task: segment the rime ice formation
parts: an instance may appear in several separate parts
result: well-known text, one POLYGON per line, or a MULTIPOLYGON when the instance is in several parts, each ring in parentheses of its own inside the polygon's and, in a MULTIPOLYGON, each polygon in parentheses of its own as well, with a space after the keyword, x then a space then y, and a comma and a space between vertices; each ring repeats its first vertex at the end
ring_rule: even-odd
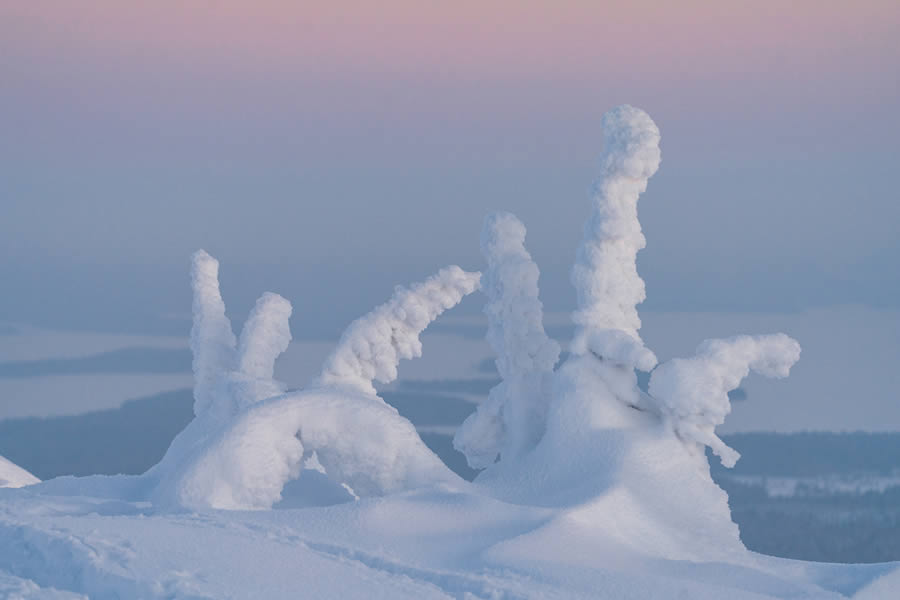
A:
POLYGON ((636 271, 636 255, 646 244, 637 215, 638 197, 646 190, 648 181, 660 165, 659 129, 644 111, 624 104, 603 116, 604 153, 601 159, 601 175, 595 187, 592 211, 584 230, 584 238, 578 250, 571 276, 577 295, 577 309, 572 318, 577 327, 571 350, 575 354, 593 353, 605 359, 645 371, 652 369, 657 362, 654 354, 643 345, 638 333, 641 323, 635 306, 645 299, 644 283, 636 271))
POLYGON ((41 482, 39 479, 27 471, 0 455, 0 488, 16 488, 30 485, 41 482))
POLYGON ((272 379, 274 375, 274 363, 276 358, 287 349, 291 339, 289 320, 292 310, 291 304, 279 295, 267 292, 258 299, 248 318, 240 336, 238 370, 248 376, 260 379, 272 379))
POLYGON ((731 409, 728 392, 737 388, 751 370, 765 376, 782 378, 787 376, 792 365, 800 358, 800 346, 796 341, 783 334, 759 336, 737 336, 727 339, 713 339, 704 341, 699 347, 695 356, 688 359, 674 359, 659 366, 651 375, 649 391, 661 413, 672 425, 681 438, 709 446, 726 467, 733 467, 740 455, 714 434, 714 427, 722 424, 731 409))
POLYGON ((192 339, 195 356, 196 394, 205 408, 177 438, 152 475, 159 479, 154 496, 155 502, 193 508, 266 509, 281 500, 284 484, 301 476, 305 461, 314 457, 329 483, 304 476, 299 481, 301 491, 313 485, 331 486, 330 495, 372 496, 458 479, 423 443, 411 423, 377 396, 371 380, 386 382, 396 377, 399 360, 421 355, 420 334, 431 321, 477 288, 480 275, 449 266, 422 283, 397 290, 391 300, 350 325, 316 381, 308 389, 285 394, 284 386, 273 379, 275 359, 287 348, 291 338, 288 322, 291 312, 290 302, 275 294, 265 293, 258 301, 245 324, 236 348, 218 287, 216 261, 202 250, 195 255, 193 272, 195 316, 192 339))
POLYGON ((194 392, 194 413, 199 416, 207 411, 215 402, 219 375, 234 368, 234 355, 236 342, 230 321, 225 313, 225 306, 219 288, 218 274, 219 262, 203 250, 199 250, 192 257, 191 281, 193 292, 193 325, 191 331, 191 345, 195 381, 194 392))
MULTIPOLYGON (((274 362, 290 343, 290 303, 273 293, 260 297, 237 340, 225 315, 216 260, 201 250, 193 258, 194 323, 191 334, 195 379, 195 418, 175 439, 161 462, 142 476, 57 478, 18 490, 0 489, 0 597, 295 598, 299 591, 316 598, 689 598, 698 600, 780 598, 842 599, 860 589, 858 598, 894 598, 900 565, 812 565, 760 556, 743 548, 724 493, 711 479, 704 446, 710 446, 728 466, 738 458, 714 433, 731 409, 727 394, 750 372, 783 378, 800 355, 799 345, 784 334, 704 341, 694 357, 659 364, 638 335, 644 287, 635 267, 635 255, 644 245, 635 205, 659 163, 659 131, 645 112, 623 105, 603 117, 605 148, 592 211, 572 274, 578 301, 571 355, 555 369, 560 347, 544 333, 537 268, 524 246, 525 226, 509 213, 489 216, 482 237, 490 341, 502 381, 460 429, 454 441, 472 465, 486 467, 470 485, 457 476, 425 445, 412 424, 376 395, 374 383, 396 379, 399 360, 421 355, 420 333, 433 319, 478 287, 480 275, 449 266, 423 283, 399 289, 388 302, 351 324, 309 388, 293 392, 274 379, 274 362), (638 389, 635 369, 652 371, 648 394, 638 389), (206 509, 258 509, 233 512, 206 509)), ((0 482, 32 483, 7 461, 0 458, 0 482)))
POLYGON ((425 281, 408 288, 399 288, 388 302, 352 323, 344 333, 337 347, 327 360, 317 381, 317 385, 334 385, 352 388, 368 394, 375 394, 374 381, 388 383, 396 379, 399 360, 421 356, 422 349, 419 336, 428 324, 443 312, 459 303, 463 297, 473 292, 478 286, 480 274, 466 272, 454 265, 443 269, 425 281))
MULTIPOLYGON (((637 216, 637 201, 660 162, 658 129, 646 113, 625 105, 609 112, 603 119, 605 147, 591 213, 572 273, 578 304, 573 318, 576 328, 569 358, 553 373, 544 434, 534 448, 515 461, 502 461, 482 472, 475 482, 488 493, 508 501, 564 508, 560 515, 535 531, 506 544, 517 552, 530 552, 556 538, 591 547, 596 539, 614 539, 631 551, 667 559, 712 560, 728 557, 733 561, 746 554, 729 511, 726 494, 712 481, 702 445, 710 445, 729 465, 734 459, 713 431, 730 409, 727 391, 736 387, 750 369, 766 375, 784 376, 799 356, 799 345, 784 334, 704 343, 697 358, 658 365, 654 353, 643 344, 639 335, 640 321, 636 307, 644 298, 644 285, 636 270, 636 254, 645 244, 637 216), (638 389, 635 369, 647 371, 655 368, 649 395, 638 389)), ((498 414, 498 406, 514 405, 540 392, 542 387, 533 383, 528 389, 507 390, 502 404, 492 397, 476 413, 498 414)), ((483 424, 481 433, 486 439, 497 433, 483 424)), ((501 358, 510 351, 495 344, 489 338, 501 358)), ((479 423, 498 423, 483 416, 479 423)), ((488 275, 484 289, 492 290, 488 275)))
POLYGON ((496 354, 496 365, 503 381, 491 391, 489 397, 463 424, 454 436, 454 446, 465 455, 470 466, 483 469, 494 463, 499 455, 507 459, 515 458, 533 447, 541 438, 545 428, 548 377, 552 372, 560 353, 560 346, 547 336, 543 327, 543 310, 538 291, 539 270, 524 246, 526 228, 513 214, 500 212, 487 216, 481 236, 481 250, 487 262, 487 270, 482 280, 482 288, 488 299, 485 309, 489 325, 487 339, 496 354))

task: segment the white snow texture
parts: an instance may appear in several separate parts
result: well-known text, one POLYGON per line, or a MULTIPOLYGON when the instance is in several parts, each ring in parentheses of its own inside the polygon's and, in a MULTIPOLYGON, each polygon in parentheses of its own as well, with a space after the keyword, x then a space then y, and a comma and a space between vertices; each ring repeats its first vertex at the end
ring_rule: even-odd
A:
MULTIPOLYGON (((281 500, 284 484, 301 476, 305 459, 315 458, 330 483, 311 475, 300 479, 301 488, 326 485, 335 493, 357 497, 384 494, 414 487, 459 479, 423 443, 411 423, 377 396, 371 380, 387 382, 396 377, 399 360, 421 355, 419 335, 432 320, 477 288, 480 275, 449 266, 424 282, 396 290, 390 301, 351 324, 309 389, 285 394, 285 387, 273 379, 275 359, 287 348, 291 338, 289 327, 290 304, 280 296, 266 292, 257 302, 242 330, 237 350, 218 285, 216 260, 201 250, 194 257, 193 277, 195 321, 192 331, 197 397, 200 409, 192 423, 176 438, 162 462, 147 475, 155 480, 153 498, 157 504, 195 508, 268 509, 281 500)), ((314 495, 323 490, 303 490, 314 495)))
POLYGON ((0 455, 0 488, 16 488, 34 484, 41 481, 29 472, 10 461, 4 457, 0 455))
POLYGON ((715 426, 723 424, 731 409, 728 392, 736 389, 751 370, 765 376, 782 378, 787 376, 792 365, 800 358, 800 346, 796 341, 783 334, 759 336, 738 336, 727 339, 713 339, 704 341, 698 348, 696 355, 689 359, 674 359, 657 367, 651 375, 649 391, 662 415, 672 423, 675 430, 683 439, 710 446, 726 467, 733 467, 740 455, 725 444, 714 432, 715 426))
POLYGON ((327 360, 316 383, 320 385, 338 385, 371 394, 375 393, 373 382, 389 383, 397 378, 397 368, 400 359, 410 359, 421 356, 422 350, 419 334, 440 314, 459 303, 462 298, 478 288, 480 273, 467 273, 455 265, 443 269, 425 281, 408 288, 398 288, 390 301, 352 323, 344 333, 337 347, 327 360))
POLYGON ((637 215, 638 196, 647 189, 648 180, 660 165, 659 129, 644 111, 624 104, 608 112, 603 116, 604 153, 601 159, 601 173, 595 188, 592 211, 585 228, 584 238, 577 252, 571 279, 576 290, 578 308, 572 318, 577 327, 571 350, 575 355, 590 352, 609 360, 648 371, 656 365, 656 356, 643 345, 638 333, 641 323, 635 306, 645 299, 645 286, 636 269, 636 255, 646 244, 637 215))
POLYGON ((750 371, 783 378, 799 357, 800 344, 785 335, 743 336, 703 342, 694 357, 662 363, 642 342, 637 307, 646 295, 634 261, 645 242, 637 216, 637 201, 660 164, 659 131, 646 112, 622 105, 603 116, 604 148, 590 216, 571 276, 577 293, 576 330, 568 359, 556 368, 561 347, 544 332, 538 268, 524 246, 525 226, 508 212, 488 216, 480 243, 487 267, 484 277, 452 265, 421 283, 398 289, 390 300, 351 324, 311 385, 293 392, 274 379, 276 359, 290 344, 290 302, 273 293, 262 295, 236 339, 219 288, 217 261, 201 249, 192 265, 195 418, 175 439, 161 461, 142 476, 59 478, 42 483, 0 457, 0 486, 33 484, 22 490, 0 489, 0 596, 15 598, 297 598, 681 598, 702 599, 800 598, 839 599, 860 590, 862 599, 895 591, 900 565, 814 565, 759 556, 743 548, 724 493, 712 480, 703 446, 710 446, 729 467, 739 458, 714 432, 731 410, 728 395, 750 371), (502 381, 460 428, 453 442, 481 472, 472 484, 457 477, 423 442, 413 425, 377 396, 374 383, 394 381, 400 360, 422 355, 420 335, 427 325, 481 285, 487 297, 488 337, 502 381), (651 372, 649 395, 638 388, 635 369, 651 372), (254 509, 234 512, 207 509, 254 509))
POLYGON ((487 216, 481 236, 481 250, 487 262, 487 269, 482 281, 482 288, 488 300, 484 310, 488 318, 487 339, 497 356, 495 363, 503 381, 490 391, 489 397, 463 424, 454 436, 454 446, 465 455, 470 466, 483 469, 494 463, 499 455, 505 458, 514 458, 534 447, 543 435, 549 398, 547 384, 560 352, 559 344, 547 336, 543 327, 543 310, 538 291, 539 270, 524 246, 526 228, 513 214, 500 212, 487 216))

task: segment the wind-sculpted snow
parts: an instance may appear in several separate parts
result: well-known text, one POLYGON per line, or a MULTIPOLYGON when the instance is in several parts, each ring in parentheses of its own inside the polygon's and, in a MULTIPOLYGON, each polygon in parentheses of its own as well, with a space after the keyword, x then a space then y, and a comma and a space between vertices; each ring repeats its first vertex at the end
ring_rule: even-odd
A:
POLYGON ((644 111, 624 104, 603 116, 604 153, 601 159, 601 175, 595 186, 592 211, 584 230, 584 238, 578 250, 571 278, 577 293, 577 309, 573 316, 577 331, 570 350, 576 354, 592 353, 648 372, 656 363, 656 356, 643 345, 638 333, 641 323, 635 306, 645 299, 645 286, 636 269, 636 255, 646 244, 637 215, 637 203, 640 194, 646 190, 648 181, 660 165, 659 129, 644 111), (613 358, 603 353, 616 352, 613 358))
POLYGON ((397 379, 397 369, 400 359, 410 359, 421 356, 422 349, 419 334, 440 314, 459 303, 463 297, 473 292, 479 285, 480 273, 467 273, 455 265, 443 269, 425 281, 408 288, 398 288, 391 299, 368 314, 352 323, 344 333, 337 347, 327 360, 317 381, 317 385, 335 385, 352 388, 364 393, 375 394, 374 381, 387 383, 397 379))
POLYGON ((723 424, 731 409, 728 392, 736 389, 751 370, 767 377, 784 378, 800 355, 800 346, 795 340, 783 334, 757 336, 737 336, 727 339, 713 339, 704 341, 699 347, 695 356, 688 359, 677 358, 660 365, 652 373, 649 386, 649 391, 662 415, 667 419, 682 439, 709 446, 726 467, 733 467, 740 455, 721 440, 714 432, 715 426, 723 424))
MULTIPOLYGON (((394 381, 400 360, 421 355, 420 334, 431 321, 479 287, 480 275, 449 266, 423 283, 399 289, 389 301, 350 325, 310 388, 289 392, 274 377, 275 360, 289 346, 291 305, 277 294, 261 296, 236 342, 219 289, 217 261, 201 250, 192 258, 195 418, 175 439, 160 463, 142 476, 59 478, 17 490, 0 490, 0 594, 41 597, 152 598, 294 597, 339 598, 677 598, 706 599, 795 598, 840 599, 863 589, 861 599, 894 591, 898 565, 847 566, 799 564, 755 555, 743 548, 724 493, 712 480, 703 446, 710 445, 727 466, 738 458, 714 433, 730 411, 728 395, 750 371, 783 378, 799 357, 799 344, 783 334, 704 341, 695 357, 660 364, 640 339, 637 306, 644 298, 644 284, 636 272, 635 256, 645 243, 637 217, 637 201, 659 164, 659 131, 645 112, 623 105, 603 117, 605 149, 591 213, 571 276, 577 292, 576 331, 567 360, 556 368, 560 348, 543 330, 537 267, 524 247, 525 227, 510 213, 489 216, 482 236, 489 339, 502 380, 459 431, 454 441, 473 466, 486 467, 471 485, 459 479, 427 448, 411 423, 376 395, 374 383, 394 381), (650 371, 649 394, 639 390, 635 369, 650 371), (272 509, 231 513, 203 509, 272 509)), ((0 485, 11 468, 0 458, 0 485)))
POLYGON ((304 457, 315 455, 330 480, 356 497, 377 496, 442 482, 462 482, 421 440, 412 424, 379 398, 335 389, 321 388, 270 398, 238 416, 230 426, 214 437, 184 463, 188 466, 180 471, 173 493, 179 505, 192 508, 269 509, 282 498, 282 490, 288 481, 300 477, 299 484, 305 484, 301 470, 304 457))
POLYGON ((240 337, 238 370, 248 376, 260 379, 273 379, 275 359, 287 349, 291 339, 289 320, 292 310, 291 304, 279 295, 266 292, 258 299, 245 324, 240 337))
POLYGON ((560 349, 558 343, 548 337, 543 329, 543 308, 539 299, 538 284, 539 270, 524 246, 526 228, 516 217, 509 213, 496 213, 487 217, 481 236, 481 249, 488 267, 482 279, 482 288, 488 299, 485 309, 488 320, 487 340, 496 354, 496 365, 503 381, 491 391, 489 397, 463 424, 454 436, 454 446, 465 455, 472 468, 485 468, 494 463, 499 455, 507 459, 512 459, 529 450, 540 440, 545 428, 548 378, 559 357, 560 349))
POLYGON ((225 313, 225 305, 219 289, 218 272, 219 262, 203 250, 199 250, 192 256, 193 324, 191 331, 191 348, 193 355, 195 415, 202 415, 215 403, 219 379, 222 374, 234 368, 235 359, 234 355, 236 343, 231 324, 225 313))
POLYGON ((26 470, 20 467, 2 456, 0 456, 0 488, 16 488, 39 483, 39 479, 26 470))
MULTIPOLYGON (((799 355, 799 345, 786 336, 741 337, 704 344, 697 359, 672 362, 655 367, 649 396, 638 388, 635 369, 650 371, 658 361, 637 335, 640 323, 636 307, 644 298, 644 286, 636 270, 636 254, 645 244, 637 216, 637 201, 659 164, 659 132, 645 112, 624 105, 603 117, 605 147, 591 215, 572 275, 579 305, 572 317, 576 327, 570 356, 553 374, 544 433, 533 449, 516 461, 502 461, 482 472, 475 481, 484 491, 506 500, 562 508, 562 514, 533 535, 524 537, 513 545, 549 544, 551 540, 584 538, 589 547, 595 538, 612 539, 635 553, 669 559, 708 560, 745 556, 736 525, 731 520, 726 494, 712 481, 702 444, 711 445, 729 465, 734 460, 714 432, 730 409, 727 395, 751 369, 767 375, 783 376, 799 355)), ((498 409, 534 394, 539 386, 524 391, 507 389, 503 404, 490 397, 480 412, 500 414, 498 409)))

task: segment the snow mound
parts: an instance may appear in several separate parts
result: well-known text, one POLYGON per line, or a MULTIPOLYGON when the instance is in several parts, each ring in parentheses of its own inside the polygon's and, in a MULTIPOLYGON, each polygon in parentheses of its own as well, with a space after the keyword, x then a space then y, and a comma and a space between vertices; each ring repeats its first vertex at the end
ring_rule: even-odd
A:
MULTIPOLYGON (((538 286, 539 270, 525 247, 525 226, 508 212, 487 217, 480 245, 488 267, 484 277, 449 266, 422 283, 398 289, 389 301, 351 324, 309 388, 289 392, 275 377, 275 360, 290 344, 290 302, 274 294, 264 293, 235 337, 219 287, 217 261, 203 250, 194 254, 192 267, 195 418, 174 440, 160 463, 140 477, 59 478, 17 490, 0 490, 0 592, 14 597, 293 598, 299 593, 322 598, 811 598, 880 597, 896 588, 897 565, 819 566, 766 558, 746 551, 731 520, 727 496, 712 480, 703 446, 710 446, 728 466, 739 457, 714 434, 731 410, 727 394, 751 372, 783 378, 800 356, 800 344, 783 334, 704 341, 694 357, 658 363, 641 339, 637 305, 645 299, 644 285, 636 270, 636 253, 646 245, 637 216, 637 202, 660 163, 659 130, 644 111, 623 105, 604 115, 604 149, 589 218, 571 276, 578 297, 570 356, 557 368, 560 346, 545 334, 538 286), (375 383, 395 380, 400 360, 421 355, 420 335, 428 324, 481 285, 487 297, 488 335, 502 379, 453 439, 472 466, 485 467, 472 485, 460 480, 425 446, 412 424, 376 395, 375 383), (651 371, 649 394, 639 389, 635 370, 651 371), (233 512, 205 509, 257 509, 233 512)), ((0 458, 0 481, 34 482, 22 470, 0 458)))
MULTIPOLYGON (((658 366, 655 354, 641 342, 637 306, 645 298, 644 285, 636 270, 636 253, 646 245, 637 216, 637 201, 660 164, 659 131, 646 113, 625 105, 609 112, 603 120, 605 148, 589 218, 572 273, 578 304, 572 318, 576 328, 569 359, 546 379, 550 381, 543 436, 518 460, 489 464, 475 481, 486 493, 508 501, 556 507, 562 512, 540 530, 515 542, 517 546, 578 538, 588 548, 615 542, 634 553, 668 559, 713 560, 725 557, 739 561, 746 553, 731 518, 726 495, 711 479, 703 445, 711 445, 727 465, 737 459, 713 432, 731 410, 727 394, 751 369, 768 376, 784 376, 799 357, 799 344, 783 334, 707 341, 692 360, 677 359, 658 366), (635 369, 652 371, 650 395, 639 390, 635 369)), ((502 403, 493 396, 475 412, 495 416, 479 420, 482 437, 497 436, 499 417, 504 406, 524 404, 547 389, 546 383, 534 381, 525 389, 506 386, 502 403)), ((502 358, 509 350, 494 343, 490 330, 487 337, 502 358)), ((512 318, 497 326, 500 331, 518 321, 512 318)), ((464 426, 460 433, 476 436, 464 426)), ((536 302, 537 288, 529 288, 536 302)), ((512 296, 507 284, 501 291, 512 296)))
POLYGON ((26 470, 13 463, 0 455, 0 488, 16 488, 31 485, 41 481, 26 470))
POLYGON ((605 352, 614 351, 616 360, 647 371, 656 365, 656 356, 644 346, 638 334, 641 323, 635 306, 645 299, 645 286, 636 269, 636 255, 646 244, 637 215, 637 202, 660 163, 659 130, 646 112, 625 104, 608 112, 603 118, 604 152, 601 158, 601 173, 595 188, 591 215, 584 229, 584 238, 577 252, 571 276, 577 295, 578 310, 572 315, 577 331, 570 350, 577 355, 592 352, 600 356, 605 352))

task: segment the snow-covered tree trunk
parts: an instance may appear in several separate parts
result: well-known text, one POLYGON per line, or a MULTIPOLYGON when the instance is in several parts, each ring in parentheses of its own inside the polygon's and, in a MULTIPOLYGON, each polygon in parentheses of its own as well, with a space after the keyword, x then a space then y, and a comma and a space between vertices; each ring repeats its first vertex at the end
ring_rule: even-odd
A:
POLYGON ((491 391, 489 397, 463 424, 454 436, 454 446, 465 455, 472 468, 486 468, 495 462, 499 454, 504 458, 514 458, 535 445, 544 433, 547 401, 545 379, 551 373, 560 353, 559 345, 547 336, 543 327, 543 308, 539 298, 538 280, 539 270, 524 246, 526 230, 520 220, 510 213, 495 213, 486 218, 481 238, 481 249, 488 266, 482 281, 482 288, 488 299, 485 309, 489 324, 487 339, 496 355, 496 365, 503 381, 491 391))
POLYGON ((601 175, 596 185, 591 216, 585 226, 584 236, 570 277, 577 293, 577 309, 573 315, 576 331, 571 350, 573 354, 579 355, 591 352, 606 360, 647 371, 653 368, 657 362, 654 354, 644 346, 638 333, 641 323, 635 306, 645 299, 645 288, 636 268, 636 255, 646 244, 637 215, 637 203, 640 194, 646 190, 648 180, 656 171, 660 163, 659 130, 645 111, 623 104, 603 116, 604 152, 601 159, 601 175))
POLYGON ((225 312, 225 305, 220 292, 218 276, 219 264, 217 260, 203 250, 198 250, 192 257, 191 279, 193 294, 193 323, 191 331, 191 348, 193 356, 194 386, 194 414, 199 417, 204 414, 215 404, 217 390, 225 373, 235 368, 235 353, 236 341, 230 321, 225 312))

